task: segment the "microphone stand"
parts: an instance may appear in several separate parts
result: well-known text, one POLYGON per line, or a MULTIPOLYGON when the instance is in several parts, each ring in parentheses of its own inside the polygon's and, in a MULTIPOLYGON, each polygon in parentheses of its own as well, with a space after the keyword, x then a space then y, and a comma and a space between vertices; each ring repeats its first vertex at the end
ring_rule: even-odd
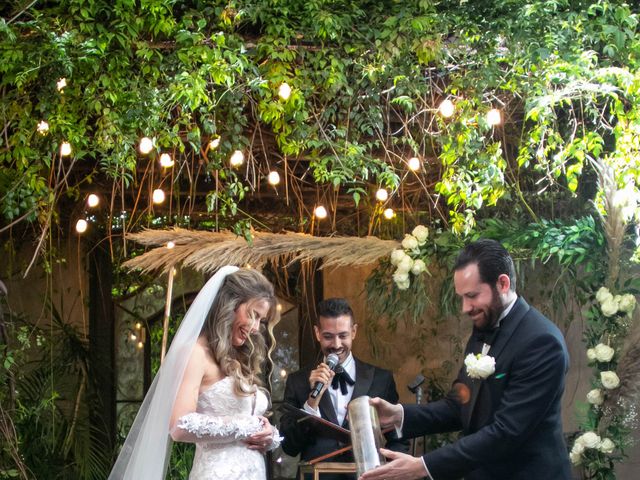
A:
MULTIPOLYGON (((415 394, 416 400, 416 404, 419 405, 422 403, 423 395, 423 390, 422 386, 425 381, 425 377, 421 374, 418 374, 416 377, 407 387, 411 392, 415 394)), ((414 438, 412 442, 412 455, 416 457, 417 447, 417 443, 418 438, 414 438)), ((423 451, 424 453, 425 438, 423 435, 422 442, 423 451)))

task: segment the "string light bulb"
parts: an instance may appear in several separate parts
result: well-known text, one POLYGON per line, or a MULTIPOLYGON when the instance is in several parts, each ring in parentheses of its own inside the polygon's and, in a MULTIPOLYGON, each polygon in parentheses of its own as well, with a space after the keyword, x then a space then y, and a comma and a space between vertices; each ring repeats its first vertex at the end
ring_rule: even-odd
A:
POLYGON ((141 322, 137 322, 135 325, 135 327, 138 331, 139 330, 143 327, 142 326, 141 322))
POLYGON ((285 82, 284 82, 279 86, 278 93, 279 97, 283 100, 285 100, 285 101, 289 99, 292 91, 291 87, 285 82))
POLYGON ((280 376, 281 378, 285 378, 287 375, 287 371, 285 369, 281 369, 280 372, 280 376))
POLYGON ((162 153, 160 156, 160 165, 164 168, 174 167, 174 161, 169 153, 162 153))
POLYGON ((151 152, 153 148, 153 141, 148 137, 143 137, 140 139, 139 146, 139 151, 144 155, 145 155, 151 152))
POLYGON ((493 108, 487 112, 486 116, 486 120, 489 125, 494 126, 500 125, 502 122, 501 114, 500 110, 493 108))
POLYGON ((49 123, 43 120, 39 122, 37 126, 37 132, 42 135, 46 135, 48 133, 49 129, 49 123))
POLYGON ((218 148, 220 144, 220 137, 219 137, 212 139, 209 143, 209 149, 214 150, 218 148))
POLYGON ((393 209, 389 208, 388 208, 384 210, 383 215, 386 219, 390 220, 394 217, 395 213, 393 209))
POLYGON ((62 92, 63 90, 67 85, 67 82, 65 77, 61 78, 56 82, 56 86, 58 91, 62 92))
POLYGON ((408 167, 411 171, 416 171, 420 170, 421 166, 421 161, 416 157, 412 157, 407 161, 408 167))
POLYGON ((133 341, 137 340, 137 336, 133 333, 130 334, 130 339, 133 341))
POLYGON ((80 234, 85 233, 88 228, 88 222, 84 219, 79 219, 76 223, 75 227, 76 231, 76 232, 80 234))
POLYGON ((320 205, 321 206, 317 206, 314 210, 314 214, 318 219, 322 219, 326 218, 328 214, 326 209, 324 206, 320 205))
POLYGON ((268 183, 274 186, 278 185, 280 182, 280 176, 278 172, 276 171, 270 171, 268 175, 268 183))
POLYGON ((175 243, 172 241, 168 241, 166 245, 166 248, 169 249, 173 249, 175 247, 175 243))
POLYGON ((444 99, 440 104, 438 108, 438 110, 441 116, 445 118, 449 118, 454 114, 455 110, 455 106, 451 100, 449 99, 444 99))
POLYGON ((138 342, 137 347, 138 349, 142 349, 144 348, 144 344, 141 340, 140 342, 138 342))
POLYGON ((65 156, 70 156, 72 152, 72 148, 70 143, 66 142, 62 142, 62 143, 60 147, 60 155, 64 157, 65 156))
POLYGON ((100 202, 100 199, 98 195, 94 194, 90 194, 87 198, 87 205, 92 208, 94 208, 98 206, 100 202))
POLYGON ((382 188, 381 188, 377 190, 376 195, 376 199, 381 202, 385 202, 388 198, 388 193, 386 189, 382 188))
POLYGON ((154 204, 160 204, 164 202, 165 198, 165 192, 161 189, 155 189, 152 194, 152 199, 154 204))
POLYGON ((241 166, 244 162, 245 157, 243 152, 240 150, 235 150, 231 156, 230 158, 230 162, 231 166, 236 167, 237 167, 241 166))

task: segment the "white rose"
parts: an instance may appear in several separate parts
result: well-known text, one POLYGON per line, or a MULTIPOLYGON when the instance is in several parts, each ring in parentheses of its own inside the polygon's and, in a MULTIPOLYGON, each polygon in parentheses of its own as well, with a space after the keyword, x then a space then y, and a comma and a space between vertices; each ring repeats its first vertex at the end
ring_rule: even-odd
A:
POLYGON ((597 405, 601 405, 604 401, 604 397, 603 393, 601 389, 593 389, 587 393, 587 400, 590 404, 597 405))
POLYGON ((599 449, 602 453, 609 454, 613 452, 615 448, 615 445, 613 441, 608 438, 605 438, 600 442, 599 449))
POLYGON ((609 289, 604 286, 600 288, 596 294, 596 300, 601 304, 605 302, 606 300, 614 298, 612 297, 614 296, 610 293, 609 289))
POLYGON ((484 379, 491 375, 495 372, 495 359, 492 357, 487 355, 473 354, 468 354, 464 362, 467 368, 467 372, 470 378, 479 378, 484 379))
POLYGON ((617 313, 619 306, 614 297, 612 297, 607 299, 601 304, 601 308, 602 312, 605 316, 611 316, 617 313))
POLYGON ((578 439, 584 446, 586 448, 594 449, 599 447, 601 439, 595 432, 590 431, 585 433, 578 439))
POLYGON ((418 241, 413 235, 407 234, 406 233, 405 237, 402 242, 402 247, 407 250, 412 250, 417 248, 419 244, 418 245, 418 241))
POLYGON ((635 310, 636 304, 636 299, 634 295, 630 294, 625 294, 620 297, 619 307, 620 311, 631 314, 635 310))
POLYGON ((609 346, 601 343, 594 347, 596 358, 599 362, 609 362, 613 357, 615 350, 609 346))
POLYGON ((412 234, 417 240, 419 245, 423 245, 426 241, 428 237, 429 233, 429 232, 428 228, 422 225, 418 225, 413 229, 412 234))
POLYGON ((403 282, 396 282, 396 285, 399 290, 404 290, 408 289, 410 285, 410 281, 408 280, 407 280, 403 282))
POLYGON ((408 273, 398 271, 393 274, 393 280, 397 283, 403 283, 410 280, 409 279, 408 273))
POLYGON ((587 355, 588 360, 591 362, 595 361, 597 358, 597 356, 594 348, 589 348, 586 353, 587 355))
POLYGON ((584 452, 585 448, 584 444, 581 439, 581 437, 579 437, 575 442, 572 448, 571 452, 580 455, 584 452))
POLYGON ((614 389, 618 387, 620 383, 620 380, 616 373, 612 371, 605 371, 600 373, 600 379, 602 384, 604 388, 609 389, 614 389))
POLYGON ((392 265, 397 266, 404 257, 407 256, 403 249, 394 249, 391 253, 390 260, 392 265))
POLYGON ((409 274, 407 272, 411 271, 414 262, 412 258, 407 255, 406 254, 398 264, 397 266, 396 273, 400 273, 400 272, 409 274))
POLYGON ((569 456, 571 461, 573 465, 577 466, 581 464, 582 458, 581 454, 577 453, 575 453, 572 451, 569 456))
POLYGON ((424 272, 427 270, 426 265, 424 261, 420 259, 418 259, 414 261, 411 271, 414 275, 419 275, 419 274, 424 272))

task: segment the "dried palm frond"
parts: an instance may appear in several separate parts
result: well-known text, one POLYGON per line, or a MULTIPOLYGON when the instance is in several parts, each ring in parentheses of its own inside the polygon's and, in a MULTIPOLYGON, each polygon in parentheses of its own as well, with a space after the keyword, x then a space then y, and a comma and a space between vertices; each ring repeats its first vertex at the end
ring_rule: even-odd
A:
POLYGON ((128 238, 147 246, 157 247, 140 256, 127 261, 123 266, 133 269, 138 268, 146 272, 159 271, 166 271, 174 265, 179 264, 201 271, 211 272, 224 265, 244 265, 248 264, 261 269, 268 261, 278 265, 286 265, 299 261, 304 263, 321 259, 324 267, 367 265, 377 261, 399 246, 399 241, 383 240, 373 237, 319 237, 297 233, 275 234, 271 233, 253 232, 251 243, 229 232, 205 232, 175 228, 170 230, 147 230, 139 233, 128 235, 128 238), (174 248, 167 248, 168 242, 173 242, 174 248))

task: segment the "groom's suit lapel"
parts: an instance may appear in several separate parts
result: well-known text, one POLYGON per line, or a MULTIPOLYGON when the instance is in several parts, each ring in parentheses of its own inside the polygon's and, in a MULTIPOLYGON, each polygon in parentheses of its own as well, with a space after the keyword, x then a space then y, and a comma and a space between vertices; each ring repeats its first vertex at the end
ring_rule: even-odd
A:
MULTIPOLYGON (((526 301, 522 297, 518 297, 512 309, 506 317, 502 320, 500 330, 496 336, 495 340, 488 353, 491 356, 496 360, 508 343, 509 340, 530 308, 526 301)), ((465 427, 469 425, 480 390, 485 380, 476 379, 471 381, 471 396, 469 406, 464 412, 462 422, 465 427)))

